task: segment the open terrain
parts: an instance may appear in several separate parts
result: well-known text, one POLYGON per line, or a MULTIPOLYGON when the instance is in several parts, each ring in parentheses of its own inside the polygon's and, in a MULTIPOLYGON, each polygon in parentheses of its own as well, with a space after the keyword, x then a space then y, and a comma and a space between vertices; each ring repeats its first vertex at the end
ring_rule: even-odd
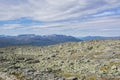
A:
POLYGON ((66 43, 49 46, 42 47, 24 46, 16 46, 12 47, 0 48, 0 80, 120 80, 120 40, 94 40, 92 41, 82 42, 78 42, 66 43))

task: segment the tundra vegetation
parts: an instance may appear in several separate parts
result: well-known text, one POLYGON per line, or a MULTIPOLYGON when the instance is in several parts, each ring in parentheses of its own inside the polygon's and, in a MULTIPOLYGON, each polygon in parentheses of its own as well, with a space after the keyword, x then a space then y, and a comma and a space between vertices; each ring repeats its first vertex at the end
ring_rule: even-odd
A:
POLYGON ((94 41, 76 42, 72 42, 54 45, 44 47, 22 46, 16 46, 12 47, 0 48, 0 80, 120 80, 120 40, 92 40, 94 41))

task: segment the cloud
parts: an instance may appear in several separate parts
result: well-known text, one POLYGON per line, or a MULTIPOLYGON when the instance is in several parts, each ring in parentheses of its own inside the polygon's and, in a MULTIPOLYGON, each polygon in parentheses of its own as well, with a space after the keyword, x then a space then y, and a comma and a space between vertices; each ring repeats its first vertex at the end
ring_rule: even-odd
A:
MULTIPOLYGON (((73 35, 77 36, 82 35, 88 35, 86 34, 93 35, 98 34, 111 35, 110 31, 112 32, 116 31, 119 32, 120 18, 120 1, 118 0, 111 0, 113 1, 107 0, 7 0, 0 0, 0 6, 1 4, 0 11, 0 28, 4 31, 0 32, 2 35, 5 31, 9 30, 10 33, 13 34, 29 33, 44 34, 54 34, 56 33, 73 35), (11 31, 15 30, 14 31, 14 32, 11 31), (109 30, 109 34, 108 32, 109 30)), ((118 35, 119 34, 115 32, 114 35, 118 35)))
POLYGON ((13 24, 15 25, 8 24, 3 26, 2 29, 4 31, 10 30, 8 31, 11 32, 12 35, 20 34, 22 31, 22 34, 27 34, 32 33, 42 35, 57 34, 63 34, 75 36, 86 36, 91 35, 98 36, 96 35, 105 36, 119 36, 119 32, 120 30, 119 25, 120 25, 119 21, 120 23, 120 18, 117 16, 112 17, 114 16, 110 17, 107 17, 95 18, 87 20, 80 22, 78 21, 70 23, 69 22, 55 23, 54 22, 52 23, 43 24, 39 25, 41 24, 31 25, 27 25, 13 24))
POLYGON ((105 0, 64 0, 66 1, 62 0, 33 0, 35 1, 31 0, 15 0, 17 1, 11 0, 7 1, 3 0, 0 0, 1 4, 0 2, 1 7, 0 10, 0 14, 1 20, 8 20, 15 19, 23 17, 29 17, 35 20, 47 21, 58 20, 62 20, 60 19, 64 20, 65 19, 78 17, 85 16, 89 14, 92 14, 97 12, 98 11, 99 11, 115 7, 120 6, 120 4, 119 0, 111 0, 113 1, 105 0))

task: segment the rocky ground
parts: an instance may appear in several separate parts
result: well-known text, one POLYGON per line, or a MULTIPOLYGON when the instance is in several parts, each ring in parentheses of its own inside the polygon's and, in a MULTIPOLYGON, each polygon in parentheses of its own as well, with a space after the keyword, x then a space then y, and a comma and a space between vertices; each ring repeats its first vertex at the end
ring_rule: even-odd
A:
POLYGON ((0 48, 0 80, 120 80, 120 40, 104 40, 96 41, 98 40, 94 41, 83 42, 73 43, 67 43, 49 46, 43 47, 24 46, 20 47, 14 47, 0 48))

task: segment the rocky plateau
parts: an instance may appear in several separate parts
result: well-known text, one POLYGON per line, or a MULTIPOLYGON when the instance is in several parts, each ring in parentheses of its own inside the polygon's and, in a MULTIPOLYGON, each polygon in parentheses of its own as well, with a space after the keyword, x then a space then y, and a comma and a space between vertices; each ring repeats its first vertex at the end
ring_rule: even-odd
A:
POLYGON ((54 45, 41 47, 29 46, 17 46, 2 48, 0 48, 0 80, 120 80, 120 40, 92 40, 92 41, 72 42, 54 45))

